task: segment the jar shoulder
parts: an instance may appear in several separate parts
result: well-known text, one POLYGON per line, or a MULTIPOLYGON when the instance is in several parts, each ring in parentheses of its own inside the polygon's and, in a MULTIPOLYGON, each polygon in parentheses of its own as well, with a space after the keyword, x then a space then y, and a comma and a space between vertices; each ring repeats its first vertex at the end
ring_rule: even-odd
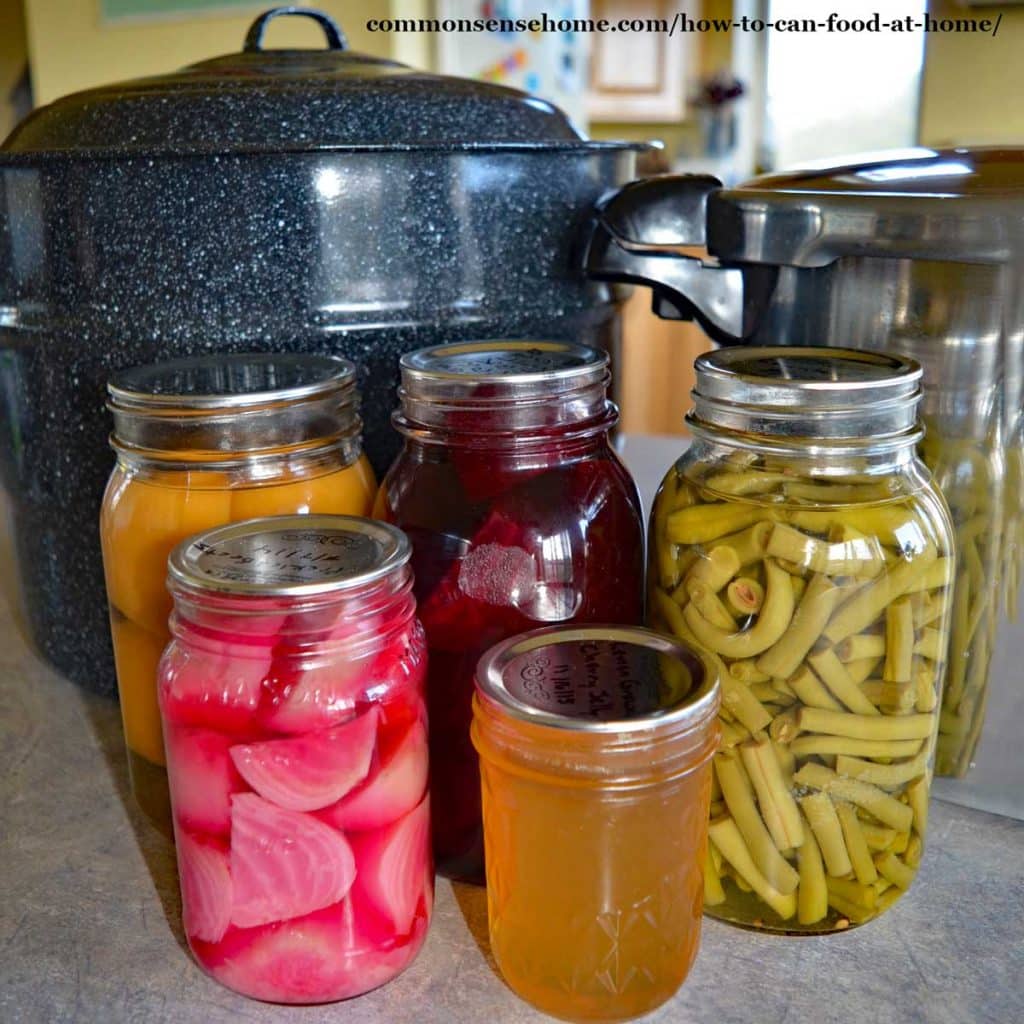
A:
POLYGON ((437 529, 454 536, 469 536, 489 515, 499 514, 537 528, 557 526, 563 522, 584 523, 598 513, 615 512, 641 522, 642 514, 638 490, 623 462, 610 446, 606 445, 584 455, 569 458, 496 456, 485 453, 448 453, 427 457, 405 448, 383 479, 375 507, 375 514, 402 527, 437 529))

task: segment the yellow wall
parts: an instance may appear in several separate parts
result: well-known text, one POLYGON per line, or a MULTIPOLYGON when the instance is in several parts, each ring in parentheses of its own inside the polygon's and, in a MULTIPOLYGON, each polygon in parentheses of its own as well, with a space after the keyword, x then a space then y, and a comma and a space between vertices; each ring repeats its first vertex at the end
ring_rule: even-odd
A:
POLYGON ((920 113, 920 142, 930 146, 957 144, 1024 144, 1024 7, 965 8, 954 0, 929 0, 929 12, 936 17, 995 17, 1002 13, 1002 22, 995 38, 979 34, 930 34, 927 38, 920 113))
POLYGON ((14 112, 9 102, 10 93, 22 76, 27 58, 27 48, 21 0, 0 0, 0 143, 13 128, 15 120, 14 112))
MULTIPOLYGON (((24 0, 27 14, 35 103, 48 103, 60 95, 106 83, 178 69, 196 61, 240 50, 248 25, 259 12, 274 5, 270 0, 255 0, 251 9, 238 14, 102 24, 99 0, 24 0)), ((429 41, 421 36, 410 37, 368 32, 364 24, 370 18, 422 15, 426 0, 315 0, 310 4, 328 12, 342 25, 353 49, 423 65, 430 58, 429 41)), ((281 18, 268 29, 266 40, 269 47, 313 47, 323 45, 322 31, 309 18, 281 18)), ((0 0, 3 10, 11 0, 0 0)))

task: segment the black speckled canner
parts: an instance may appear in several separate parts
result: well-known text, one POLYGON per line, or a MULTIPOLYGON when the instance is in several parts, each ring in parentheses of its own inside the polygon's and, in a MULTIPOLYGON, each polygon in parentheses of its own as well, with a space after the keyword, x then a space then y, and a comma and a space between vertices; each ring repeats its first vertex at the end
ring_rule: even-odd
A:
POLYGON ((323 20, 329 48, 321 51, 263 50, 260 39, 270 12, 255 23, 243 51, 169 75, 75 94, 33 113, 0 147, 0 470, 13 510, 20 581, 31 631, 42 654, 68 677, 99 692, 115 691, 96 519, 111 463, 104 385, 113 370, 203 351, 287 350, 340 353, 359 365, 367 453, 380 474, 398 447, 389 425, 400 353, 436 343, 478 337, 549 337, 612 346, 616 307, 607 285, 584 281, 570 259, 579 229, 598 197, 631 177, 637 145, 587 142, 557 108, 507 88, 415 72, 401 65, 349 53, 333 24, 323 20))

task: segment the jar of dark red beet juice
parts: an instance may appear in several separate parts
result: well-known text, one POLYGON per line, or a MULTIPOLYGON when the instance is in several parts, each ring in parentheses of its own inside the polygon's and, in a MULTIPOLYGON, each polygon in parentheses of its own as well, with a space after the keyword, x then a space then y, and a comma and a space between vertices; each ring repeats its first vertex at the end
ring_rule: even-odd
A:
POLYGON ((607 354, 575 344, 549 341, 486 341, 439 346, 408 354, 401 359, 400 408, 393 421, 407 441, 387 476, 377 502, 376 515, 401 527, 412 540, 416 595, 429 646, 428 692, 434 848, 439 870, 454 877, 483 881, 479 769, 469 734, 475 669, 479 656, 497 641, 532 628, 559 623, 639 623, 642 609, 643 527, 637 488, 608 441, 618 411, 606 394, 610 378, 607 354))

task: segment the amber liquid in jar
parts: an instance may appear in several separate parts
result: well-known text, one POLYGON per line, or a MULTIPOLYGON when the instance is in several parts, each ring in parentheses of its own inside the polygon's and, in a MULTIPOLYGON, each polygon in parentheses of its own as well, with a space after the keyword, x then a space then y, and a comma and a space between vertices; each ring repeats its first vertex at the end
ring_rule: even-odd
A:
POLYGON ((242 356, 192 360, 128 372, 112 381, 111 406, 115 416, 114 446, 118 460, 106 489, 101 511, 100 531, 118 685, 133 794, 145 812, 167 831, 170 822, 164 750, 156 688, 157 664, 170 638, 168 619, 173 604, 166 586, 167 558, 182 539, 219 525, 252 518, 294 513, 369 514, 376 490, 373 472, 360 448, 350 365, 323 357, 242 356), (322 389, 311 396, 305 393, 318 378, 322 389), (170 398, 168 387, 188 391, 170 398), (237 427, 247 417, 254 420, 253 426, 237 427))
POLYGON ((512 656, 484 657, 474 708, 473 741, 480 754, 491 948, 503 975, 514 991, 540 1010, 566 1020, 620 1021, 643 1015, 672 997, 687 975, 699 946, 711 756, 717 741, 715 666, 689 655, 688 667, 668 684, 675 654, 637 655, 636 641, 652 636, 644 630, 568 628, 532 632, 498 647, 512 656), (690 706, 684 722, 666 711, 690 706), (489 687, 486 676, 506 681, 489 687))

